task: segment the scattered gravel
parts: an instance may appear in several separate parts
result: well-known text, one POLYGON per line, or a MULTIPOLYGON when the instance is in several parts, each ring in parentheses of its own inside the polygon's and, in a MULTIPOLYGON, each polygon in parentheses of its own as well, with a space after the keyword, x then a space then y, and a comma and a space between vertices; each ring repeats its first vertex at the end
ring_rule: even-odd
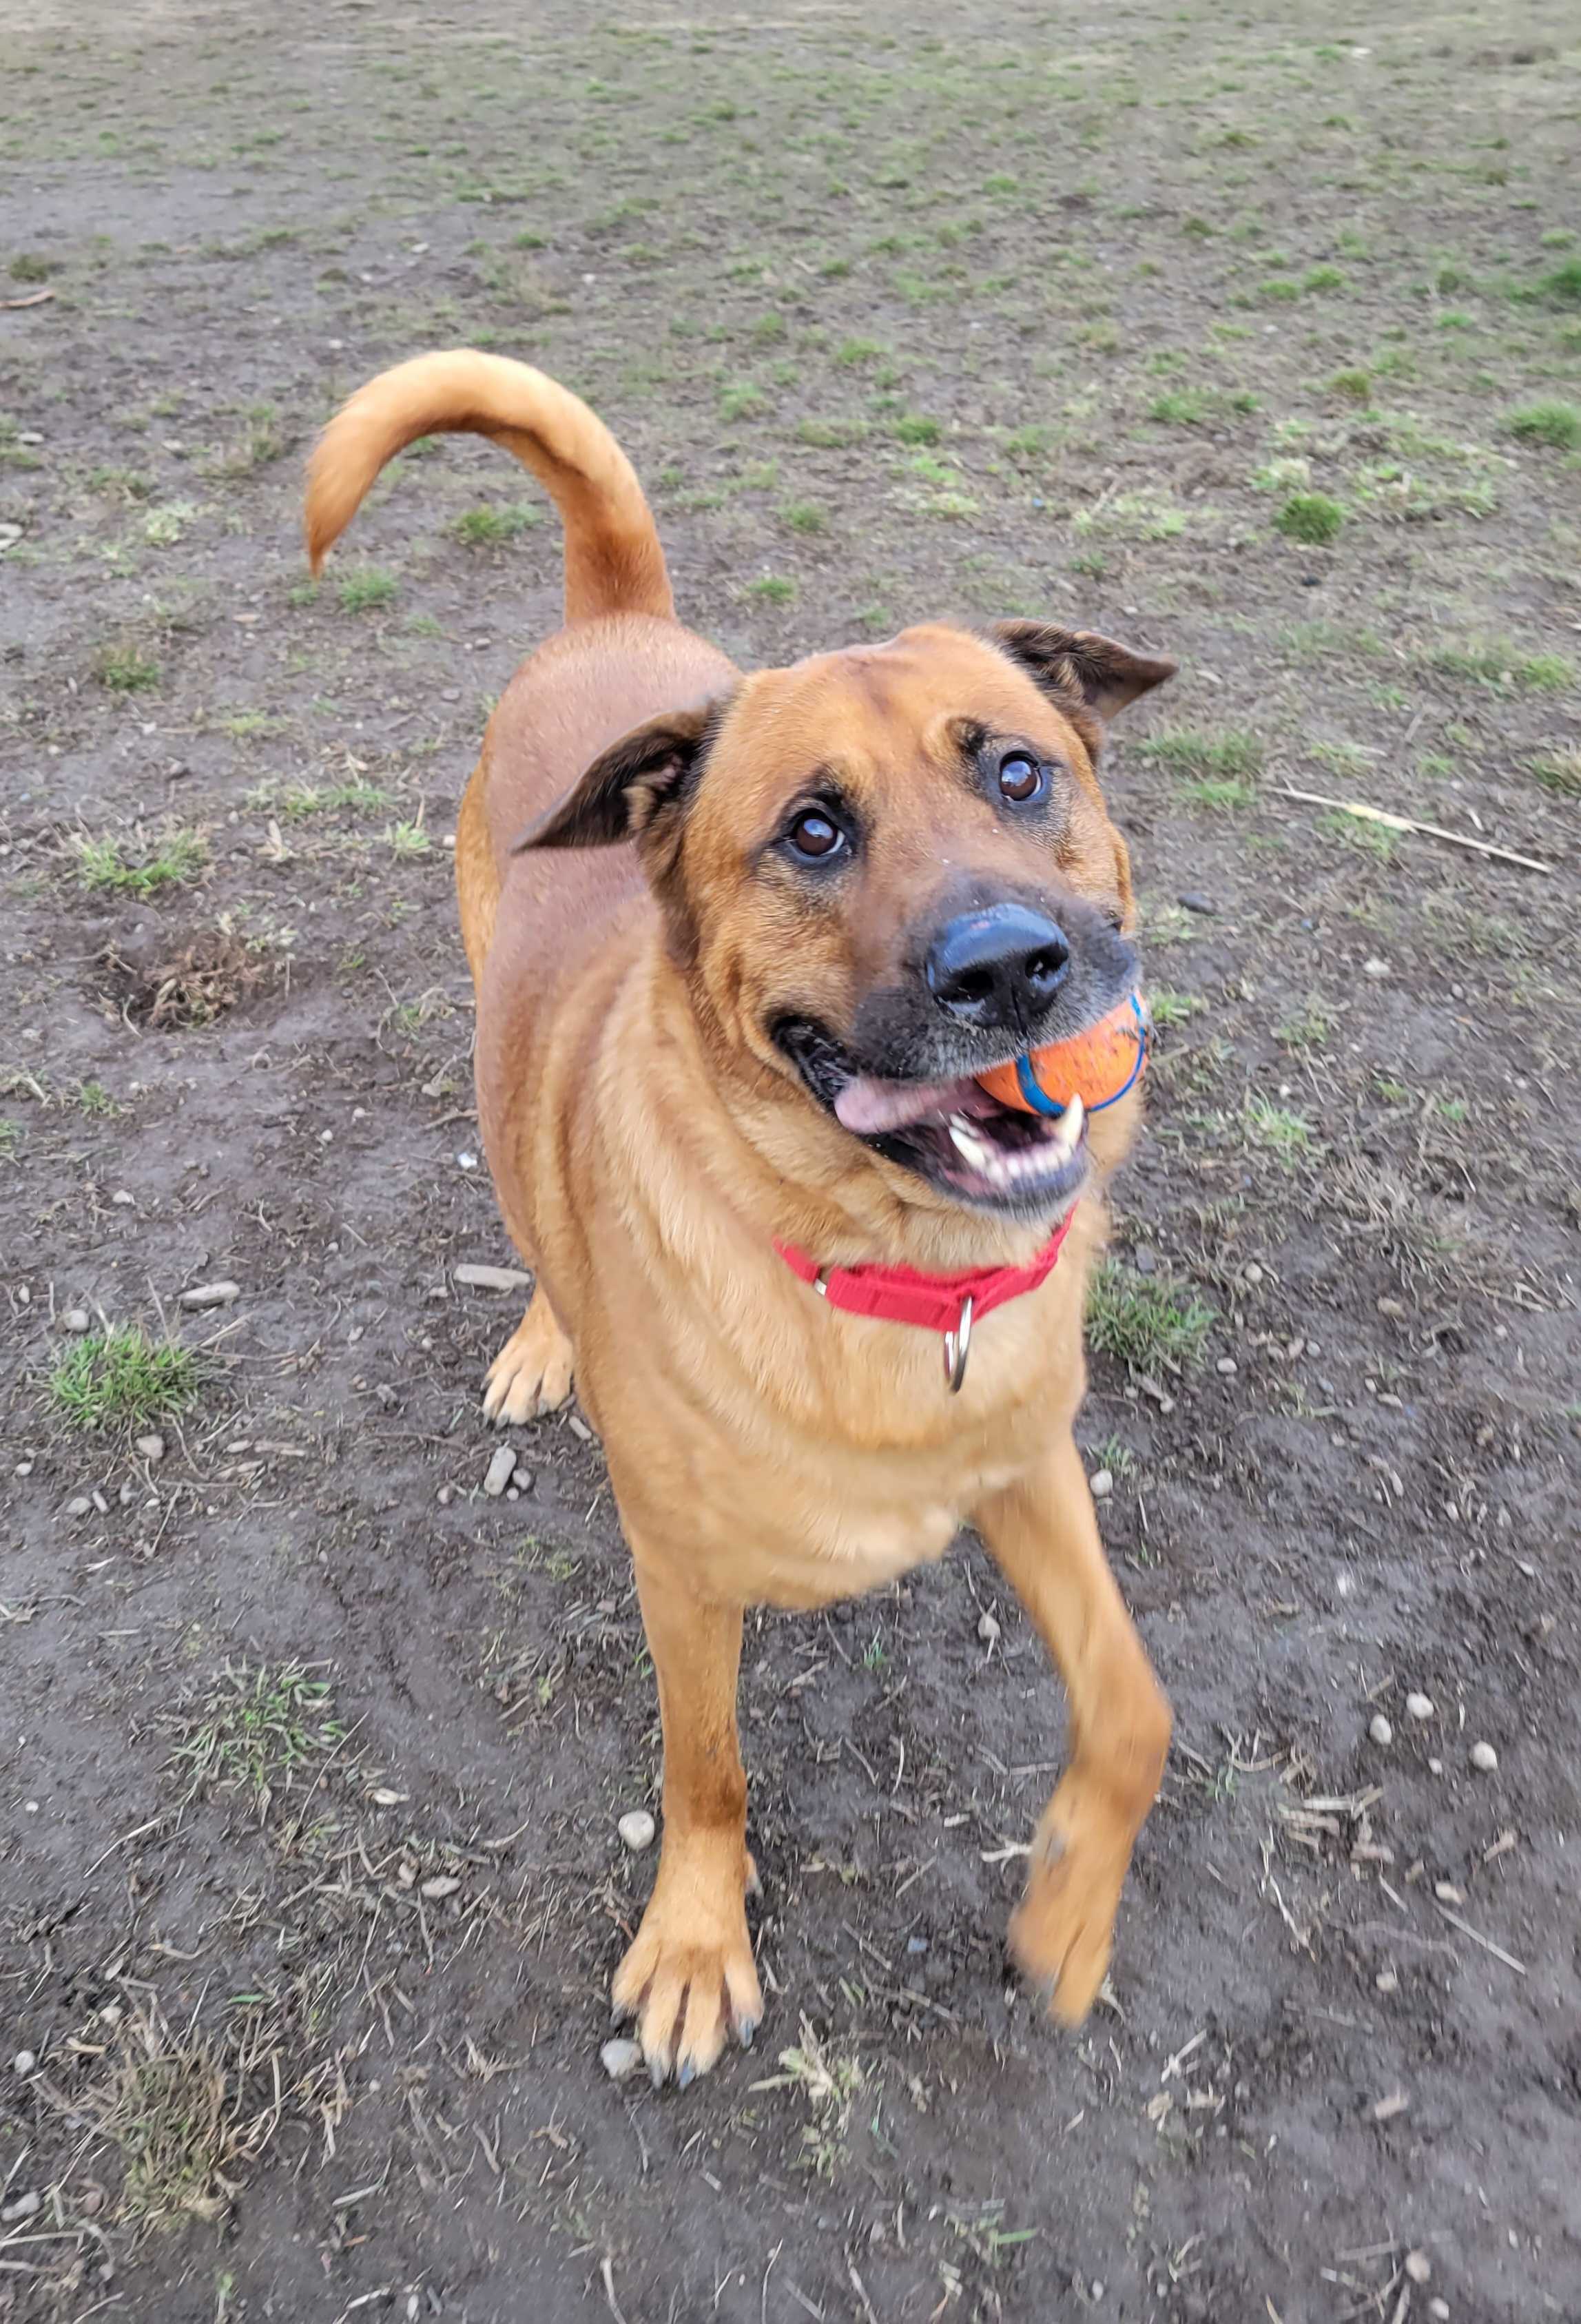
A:
POLYGON ((1414 1720, 1424 1722, 1431 1720, 1435 1714, 1435 1706, 1431 1698, 1426 1694, 1419 1692, 1411 1692, 1406 1695, 1405 1706, 1408 1716, 1414 1720))
POLYGON ((629 2038, 616 2038, 603 2043, 600 2052, 601 2061, 607 2074, 615 2081, 625 2081, 643 2066, 643 2053, 639 2041, 629 2038))
POLYGON ((1369 1734, 1373 1742, 1381 1748, 1386 1748, 1392 1744, 1393 1738, 1393 1731, 1390 1721, 1383 1713, 1374 1714, 1369 1725, 1369 1734))
POLYGON ((66 1513, 69 1517, 79 1517, 88 1514, 93 1505, 89 1497, 79 1495, 71 1499, 66 1505, 66 1513))
POLYGON ((75 1308, 66 1312, 62 1318, 63 1328, 69 1333, 78 1335, 85 1334, 89 1331, 91 1319, 87 1311, 81 1308, 75 1308))
POLYGON ((1426 2284, 1430 2279, 1431 2264, 1427 2254, 1420 2249, 1412 2249, 1407 2255, 1404 2261, 1405 2273, 1411 2282, 1419 2285, 1426 2284))
POLYGON ((509 1443, 497 1448, 491 1459, 483 1481, 483 1490, 491 1498, 499 1498, 503 1495, 515 1471, 517 1461, 516 1449, 509 1443))
POLYGON ((14 2071, 20 2076, 28 2076, 33 2072, 37 2064, 36 2055, 32 2050, 23 2049, 17 2052, 13 2061, 14 2071))
POLYGON ((1470 1752, 1470 1761, 1473 1767, 1481 1772, 1494 1772, 1499 1765, 1496 1749, 1489 1743, 1483 1739, 1474 1744, 1470 1752))
POLYGON ((135 1448, 139 1454, 152 1463, 156 1463, 163 1459, 166 1448, 162 1435, 154 1433, 138 1436, 135 1440, 135 1448))
POLYGON ((617 1827, 620 1839, 625 1847, 633 1853, 643 1852, 652 1844, 656 1832, 656 1823, 653 1815, 646 1810, 632 1810, 621 1815, 617 1827))
POLYGON ((1089 1479, 1089 1489, 1094 1499, 1098 1500, 1107 1499, 1112 1493, 1114 1482, 1112 1472, 1104 1467, 1094 1473, 1089 1479))

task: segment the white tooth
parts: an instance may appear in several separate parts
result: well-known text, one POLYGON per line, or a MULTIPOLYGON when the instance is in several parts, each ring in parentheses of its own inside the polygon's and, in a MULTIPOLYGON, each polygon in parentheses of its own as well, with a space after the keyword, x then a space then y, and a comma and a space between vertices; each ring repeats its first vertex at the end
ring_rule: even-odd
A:
POLYGON ((961 1156, 975 1167, 983 1167, 989 1159, 991 1150, 984 1139, 958 1115, 951 1117, 948 1125, 951 1138, 961 1156))
POLYGON ((1084 1124, 1085 1110, 1080 1096, 1073 1096, 1055 1128, 1052 1143, 1056 1149, 1066 1154, 1073 1153, 1080 1140, 1084 1124))

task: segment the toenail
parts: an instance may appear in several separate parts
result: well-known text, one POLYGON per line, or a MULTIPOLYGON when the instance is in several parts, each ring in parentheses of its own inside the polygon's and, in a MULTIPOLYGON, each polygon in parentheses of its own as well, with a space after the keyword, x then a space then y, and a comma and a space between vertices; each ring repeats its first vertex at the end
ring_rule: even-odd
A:
POLYGON ((666 2070, 665 2062, 662 2059, 650 2060, 648 2068, 651 2085, 657 2090, 662 2087, 666 2079, 666 2070))
POLYGON ((758 2021, 755 2019, 748 2019, 741 2024, 739 2038, 742 2047, 749 2049, 752 2046, 758 2021))
POLYGON ((677 2076, 677 2088, 684 2089, 688 2087, 695 2078, 695 2067, 689 2061, 681 2067, 677 2076))

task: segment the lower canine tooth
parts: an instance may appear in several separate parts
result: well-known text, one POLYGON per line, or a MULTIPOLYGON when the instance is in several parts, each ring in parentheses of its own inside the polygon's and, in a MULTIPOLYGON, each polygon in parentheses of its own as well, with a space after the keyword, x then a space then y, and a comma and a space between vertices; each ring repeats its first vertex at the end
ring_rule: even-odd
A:
POLYGON ((985 1140, 959 1116, 952 1116, 948 1126, 951 1140, 963 1158, 978 1167, 985 1167, 990 1159, 991 1150, 985 1140))
POLYGON ((1060 1150, 1073 1153, 1080 1137, 1084 1124, 1085 1108, 1080 1096, 1072 1096, 1054 1130, 1051 1144, 1060 1150))

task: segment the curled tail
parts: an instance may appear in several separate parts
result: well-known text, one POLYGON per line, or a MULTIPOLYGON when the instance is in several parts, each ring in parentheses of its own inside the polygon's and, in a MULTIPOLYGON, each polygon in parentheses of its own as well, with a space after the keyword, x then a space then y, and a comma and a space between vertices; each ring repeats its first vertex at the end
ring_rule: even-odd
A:
POLYGON ((620 612, 673 617, 674 601, 655 522, 633 469, 605 426, 580 399, 533 367, 496 355, 461 350, 419 355, 382 374, 355 392, 325 429, 309 460, 304 525, 308 556, 315 574, 387 461, 405 445, 424 435, 456 430, 486 435, 501 444, 537 475, 557 505, 565 531, 565 605, 567 622, 620 612))

